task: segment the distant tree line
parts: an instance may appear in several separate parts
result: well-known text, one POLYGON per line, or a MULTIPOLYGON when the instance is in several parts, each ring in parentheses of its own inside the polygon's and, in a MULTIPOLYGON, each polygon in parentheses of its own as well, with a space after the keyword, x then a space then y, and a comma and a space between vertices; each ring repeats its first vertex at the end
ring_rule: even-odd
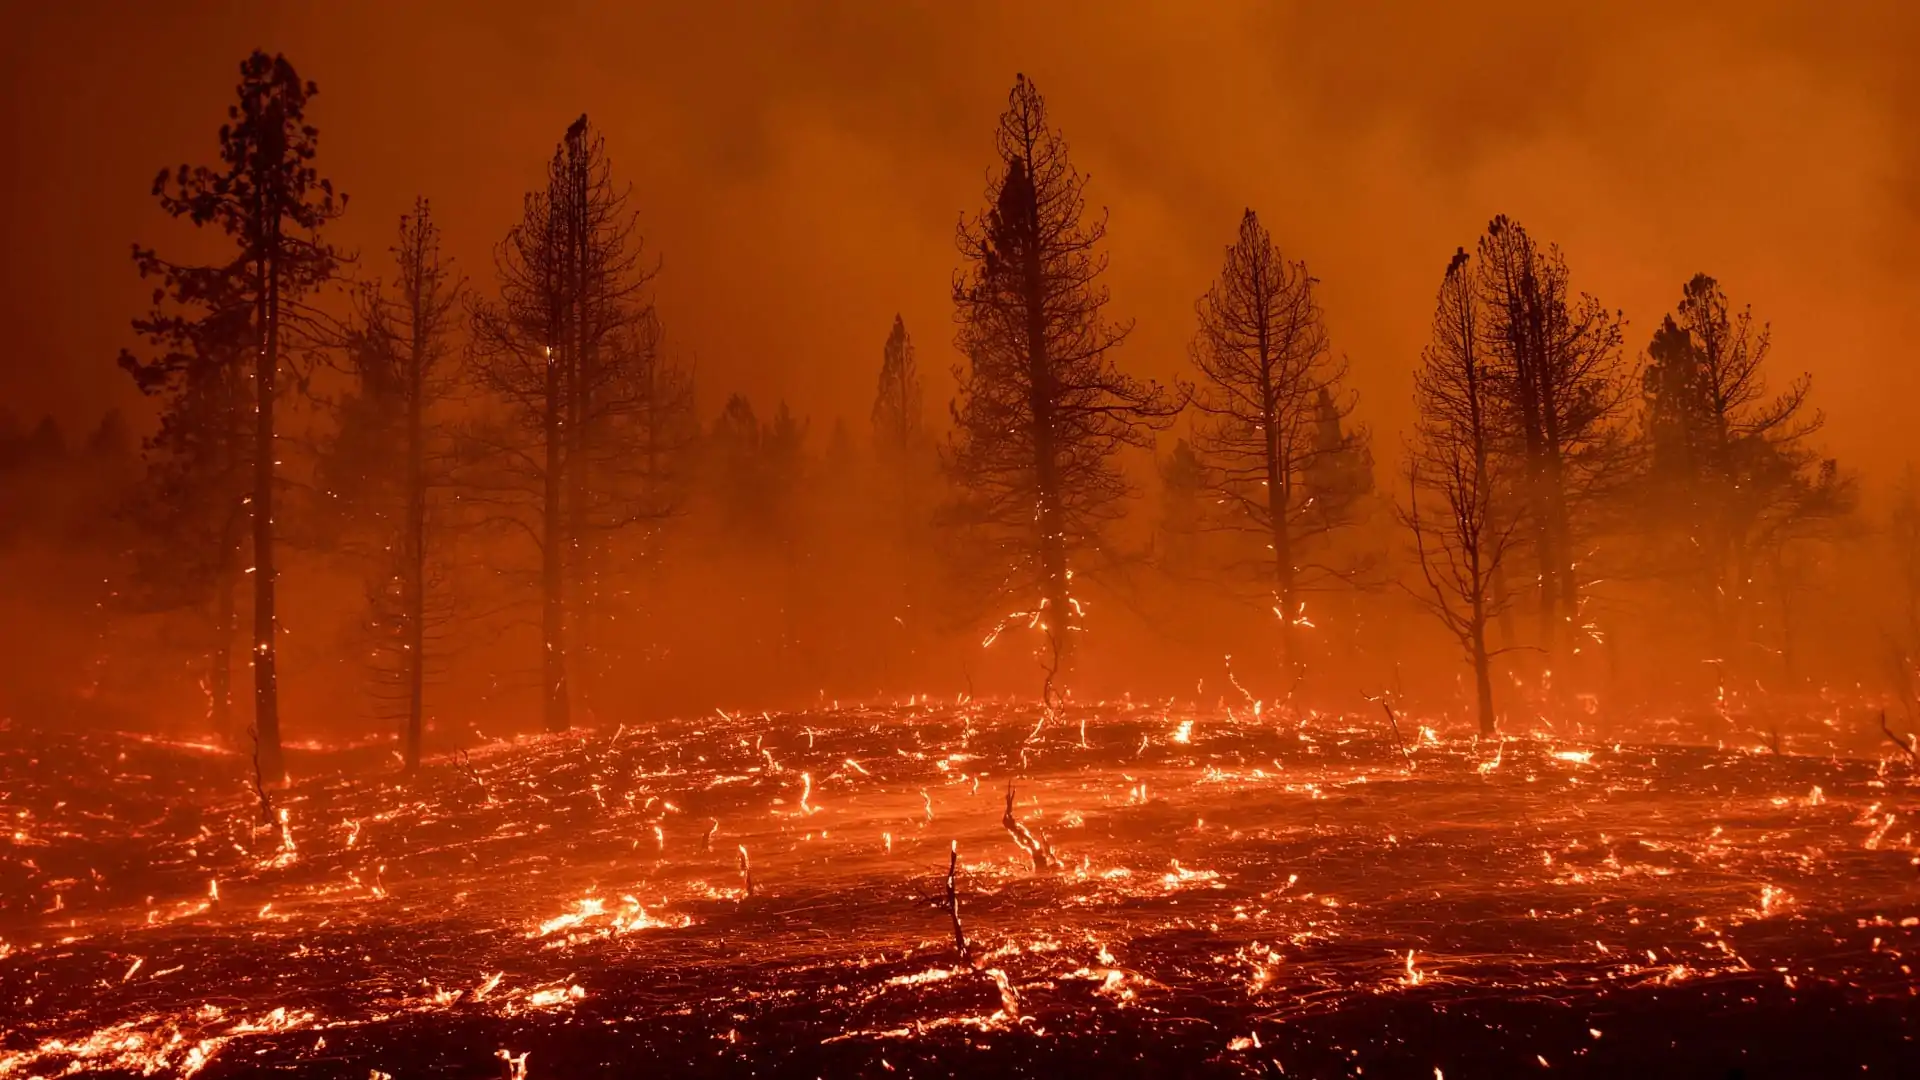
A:
MULTIPOLYGON (((1413 386, 1417 417, 1387 483, 1311 273, 1249 208, 1196 303, 1187 376, 1162 387, 1121 365, 1131 325, 1108 312, 1106 224, 1032 80, 1017 78, 997 127, 983 208, 960 221, 953 289, 956 390, 942 425, 926 416, 924 375, 906 322, 875 328, 876 390, 865 437, 730 393, 702 416, 693 368, 675 360, 652 289, 661 271, 604 139, 584 114, 566 128, 479 284, 442 256, 440 227, 424 195, 398 222, 387 260, 349 260, 326 239, 348 202, 320 172, 319 133, 306 114, 318 90, 279 55, 247 58, 214 165, 163 170, 152 189, 163 211, 224 237, 219 260, 183 264, 136 245, 136 266, 155 285, 151 312, 133 323, 145 346, 120 360, 160 413, 120 517, 139 526, 121 568, 126 605, 190 618, 213 726, 233 737, 244 714, 264 781, 283 773, 277 670, 281 548, 324 553, 364 582, 359 637, 370 697, 397 726, 404 766, 418 767, 451 651, 486 636, 522 642, 546 729, 614 715, 690 646, 674 628, 674 567, 698 559, 729 567, 698 593, 703 609, 740 612, 731 647, 786 658, 819 681, 880 668, 904 688, 944 640, 1030 636, 1050 695, 1066 686, 1092 626, 1096 591, 1171 635, 1198 597, 1256 614, 1263 630, 1240 664, 1268 672, 1283 704, 1304 695, 1336 649, 1364 649, 1363 607, 1411 600, 1459 647, 1480 729, 1495 731, 1505 685, 1552 705, 1598 687, 1607 631, 1603 581, 1694 618, 1722 696, 1792 650, 1795 596, 1855 516, 1855 479, 1815 445, 1821 421, 1806 376, 1774 377, 1768 328, 1705 274, 1693 278, 1637 356, 1623 316, 1576 288, 1565 256, 1504 216, 1448 259, 1413 386), (231 691, 234 642, 244 640, 253 698, 242 714, 231 691), (1132 514, 1143 476, 1157 479, 1159 515, 1132 514)), ((1905 673, 1920 642, 1920 513, 1910 480, 1892 520, 1908 602, 1894 636, 1905 673)), ((57 430, 0 428, 0 471, 65 451, 57 430)), ((126 442, 119 420, 94 443, 126 442)))

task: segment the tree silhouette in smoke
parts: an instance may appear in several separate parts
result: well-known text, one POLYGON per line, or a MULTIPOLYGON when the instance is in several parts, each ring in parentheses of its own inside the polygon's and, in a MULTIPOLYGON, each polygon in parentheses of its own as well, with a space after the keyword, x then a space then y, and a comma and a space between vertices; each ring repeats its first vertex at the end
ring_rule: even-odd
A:
POLYGON ((135 258, 143 276, 159 275, 154 314, 135 328, 168 351, 145 362, 127 355, 122 361, 145 392, 171 396, 177 424, 221 426, 231 414, 202 399, 218 378, 250 379, 252 445, 248 459, 252 480, 246 498, 252 529, 254 724, 258 772, 269 782, 283 775, 279 714, 276 534, 274 514, 278 460, 276 409, 283 391, 282 370, 288 352, 313 314, 300 302, 334 277, 341 259, 321 238, 320 230, 343 212, 345 201, 315 167, 319 132, 305 120, 306 105, 318 86, 301 78, 286 58, 257 51, 242 63, 236 101, 220 131, 220 165, 162 170, 152 187, 164 211, 200 226, 215 225, 236 244, 228 263, 200 267, 174 263, 136 245, 135 258), (245 349, 178 347, 199 337, 211 338, 245 311, 245 349), (210 364, 230 367, 225 377, 208 373, 210 364), (198 399, 194 408, 181 407, 190 398, 198 399))
POLYGON ((1031 81, 1019 76, 994 134, 998 166, 987 187, 988 210, 960 225, 957 240, 965 264, 953 283, 958 348, 968 362, 954 371, 959 391, 951 409, 955 428, 945 452, 947 471, 961 491, 948 519, 963 529, 979 555, 974 564, 994 602, 1025 605, 1046 636, 1055 660, 1067 654, 1082 611, 1073 589, 1075 566, 1099 551, 1106 526, 1119 516, 1130 487, 1114 457, 1123 447, 1151 447, 1153 431, 1169 422, 1178 408, 1157 386, 1122 374, 1108 355, 1128 334, 1104 316, 1109 294, 1100 281, 1108 260, 1098 251, 1107 223, 1085 217, 1085 177, 1072 166, 1065 141, 1048 123, 1045 102, 1031 81))

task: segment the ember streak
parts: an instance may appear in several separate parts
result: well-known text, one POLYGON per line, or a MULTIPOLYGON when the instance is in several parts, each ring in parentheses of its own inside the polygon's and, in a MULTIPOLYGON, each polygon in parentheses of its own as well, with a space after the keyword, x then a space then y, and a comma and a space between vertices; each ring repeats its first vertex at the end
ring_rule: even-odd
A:
POLYGON ((753 1068, 837 1076, 877 1068, 942 1073, 963 1047, 987 1068, 1142 1067, 1178 1061, 1224 1076, 1276 1062, 1291 1075, 1510 1075, 1539 1063, 1594 1077, 1658 1048, 1702 1069, 1747 1061, 1882 1068, 1912 1064, 1920 904, 1906 759, 1818 726, 1788 733, 1802 753, 1773 754, 1762 731, 1593 733, 1397 742, 1375 717, 1228 714, 1166 704, 1085 706, 1029 741, 1040 707, 979 702, 654 724, 490 744, 466 756, 472 774, 433 760, 413 786, 365 776, 366 748, 296 750, 303 779, 280 794, 281 821, 264 827, 227 754, 145 738, 5 733, 6 819, 12 832, 0 959, 0 1077, 98 1071, 189 1076, 484 1075, 497 1050, 526 1056, 527 1076, 576 1076, 639 1059, 693 1074, 753 1068), (956 955, 949 872, 966 913, 966 955, 956 955), (1018 781, 1019 832, 1010 833, 1004 781, 1018 781), (1045 845, 1057 866, 1038 865, 1021 834, 1045 845))

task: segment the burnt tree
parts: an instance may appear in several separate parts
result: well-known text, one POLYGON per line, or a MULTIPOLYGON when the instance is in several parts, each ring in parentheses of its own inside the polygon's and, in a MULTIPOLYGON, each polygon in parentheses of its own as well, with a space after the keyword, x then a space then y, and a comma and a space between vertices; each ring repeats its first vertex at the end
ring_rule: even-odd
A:
POLYGON ((423 197, 399 223, 393 255, 394 282, 370 282, 354 297, 354 316, 343 345, 352 387, 337 409, 338 428, 320 463, 319 476, 332 502, 364 541, 360 552, 369 567, 368 594, 377 694, 402 723, 403 766, 410 772, 419 767, 425 713, 430 629, 447 618, 444 573, 437 542, 446 524, 447 508, 439 497, 451 481, 445 407, 459 388, 456 332, 464 285, 441 254, 440 232, 423 197))
MULTIPOLYGON (((188 266, 163 260, 151 248, 134 250, 142 274, 161 276, 156 308, 193 313, 172 315, 158 309, 152 320, 209 318, 212 297, 248 309, 247 348, 231 357, 244 371, 252 413, 248 504, 252 539, 254 716, 258 771, 269 781, 283 774, 278 704, 275 534, 276 410, 283 388, 281 376, 292 346, 311 318, 301 301, 334 277, 340 258, 319 232, 343 211, 345 202, 315 168, 319 132, 305 120, 306 105, 318 91, 284 57, 257 51, 242 63, 237 99, 219 133, 220 164, 161 171, 152 189, 166 213, 220 229, 235 245, 231 260, 211 266, 188 266)), ((143 388, 162 392, 187 376, 161 359, 158 367, 144 366, 143 388)))
POLYGON ((609 606, 603 567, 609 535, 634 524, 658 521, 674 511, 665 456, 690 442, 690 382, 662 359, 660 325, 648 295, 657 267, 648 262, 626 191, 614 183, 604 143, 583 116, 568 128, 549 165, 546 188, 525 196, 521 220, 496 251, 499 297, 472 306, 477 376, 503 406, 494 423, 474 425, 464 442, 472 464, 463 497, 490 507, 492 518, 523 530, 539 550, 542 709, 550 731, 569 727, 576 696, 592 688, 600 647, 597 632, 609 606))
POLYGON ((1251 208, 1243 213, 1236 241, 1228 247, 1219 279, 1196 304, 1198 330, 1189 351, 1199 377, 1192 404, 1201 412, 1192 443, 1204 464, 1205 485, 1220 510, 1217 525, 1253 535, 1260 555, 1251 561, 1279 624, 1282 656, 1292 684, 1297 684, 1306 666, 1298 629, 1310 624, 1300 593, 1306 589, 1327 587, 1346 575, 1328 559, 1316 557, 1330 534, 1354 521, 1357 500, 1371 487, 1366 429, 1346 427, 1355 399, 1345 387, 1346 364, 1332 357, 1323 318, 1305 262, 1287 261, 1251 208))
POLYGON ((875 502, 877 526, 891 547, 891 595, 886 598, 890 623, 889 646, 882 659, 891 669, 903 658, 895 654, 912 652, 915 637, 923 628, 922 616, 929 606, 925 592, 924 552, 929 548, 927 530, 932 503, 929 494, 934 479, 933 446, 927 435, 924 413, 924 392, 914 344, 901 316, 896 316, 883 348, 870 417, 879 488, 875 502))
POLYGON ((1109 355, 1128 333, 1104 317, 1109 293, 1099 281, 1108 261, 1098 249, 1106 230, 1105 216, 1089 220, 1085 211, 1085 178, 1070 162, 1066 142, 1049 125, 1044 101, 1032 82, 1018 76, 994 135, 998 163, 989 180, 985 213, 961 223, 956 239, 965 264, 953 283, 958 348, 968 363, 954 370, 959 392, 952 406, 954 429, 943 460, 961 495, 949 518, 972 539, 994 598, 1027 607, 1018 614, 1044 630, 1055 671, 1080 623, 1081 607, 1073 592, 1074 565, 1094 552, 1131 489, 1114 458, 1124 446, 1149 447, 1154 429, 1170 421, 1176 409, 1158 387, 1120 373, 1109 355))
POLYGON ((1512 479, 1521 497, 1538 580, 1539 644, 1551 664, 1577 650, 1580 633, 1583 547, 1594 507, 1631 478, 1623 418, 1632 393, 1621 359, 1622 319, 1590 296, 1573 292, 1565 260, 1556 247, 1539 245, 1516 221, 1496 216, 1478 243, 1477 282, 1483 313, 1480 327, 1498 454, 1519 463, 1512 479))
POLYGON ((1494 396, 1479 297, 1472 278, 1469 255, 1460 249, 1449 263, 1438 297, 1431 338, 1415 377, 1416 423, 1406 457, 1407 502, 1398 511, 1412 538, 1423 585, 1408 590, 1459 644, 1474 674, 1476 715, 1483 736, 1496 730, 1490 664, 1499 651, 1488 646, 1487 629, 1506 599, 1493 588, 1496 574, 1512 553, 1518 533, 1516 516, 1500 506, 1497 402, 1494 396))

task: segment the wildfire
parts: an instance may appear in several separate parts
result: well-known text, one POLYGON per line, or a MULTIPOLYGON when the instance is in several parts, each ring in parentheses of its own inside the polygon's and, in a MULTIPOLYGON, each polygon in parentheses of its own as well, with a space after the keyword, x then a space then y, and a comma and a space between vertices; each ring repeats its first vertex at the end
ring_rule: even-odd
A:
POLYGON ((136 814, 80 821, 48 807, 6 819, 36 842, 15 848, 37 927, 0 944, 1 973, 95 988, 92 1017, 23 999, 0 1058, 0 1077, 96 1072, 190 1076, 224 1053, 266 1069, 311 1053, 323 1036, 333 1056, 400 1015, 449 1012, 511 1020, 504 1043, 585 1020, 636 1031, 663 1019, 753 1047, 770 1008, 803 1007, 821 1042, 964 1039, 1016 1029, 1038 1040, 1120 1009, 1145 1032, 1175 1032, 1166 1017, 1195 1015, 1197 987, 1230 987, 1207 1007, 1234 1010, 1214 1044, 1260 1050, 1250 1023, 1303 1023, 1365 996, 1444 984, 1450 995, 1547 997, 1627 1009, 1642 989, 1686 982, 1690 992, 1748 994, 1758 974, 1867 994, 1904 994, 1920 925, 1905 812, 1914 782, 1874 761, 1812 751, 1815 737, 1797 731, 1794 756, 1751 756, 1742 739, 1672 750, 1627 732, 1608 750, 1542 728, 1474 742, 1458 721, 1394 705, 1421 768, 1412 776, 1378 718, 1321 713, 1304 730, 1236 702, 1232 717, 1170 700, 1081 707, 1107 736, 1074 750, 1071 726, 1028 744, 1031 708, 916 702, 906 707, 807 713, 818 748, 788 745, 751 714, 592 743, 584 769, 580 738, 527 741, 406 787, 305 780, 287 792, 269 825, 224 786, 186 823, 136 814), (1432 928, 1463 917, 1506 943, 1422 958, 1406 941, 1443 945, 1432 928), (102 860, 93 875, 69 853, 108 827, 145 860, 102 860), (939 875, 952 860, 970 958, 956 961, 939 875), (213 981, 264 949, 277 966, 272 984, 213 981), (669 849, 661 825, 672 806, 710 819, 669 849), (1876 867, 1889 884, 1867 901, 1841 863, 1876 867), (377 905, 386 864, 407 869, 396 899, 377 905), (954 852, 990 836, 997 850, 962 868, 954 852), (968 791, 1018 778, 1018 796, 969 798, 968 791), (692 995, 667 1002, 653 989, 661 971, 692 995), (767 768, 765 746, 786 747, 780 773, 767 768), (815 799, 838 782, 844 794, 825 809, 815 799))

